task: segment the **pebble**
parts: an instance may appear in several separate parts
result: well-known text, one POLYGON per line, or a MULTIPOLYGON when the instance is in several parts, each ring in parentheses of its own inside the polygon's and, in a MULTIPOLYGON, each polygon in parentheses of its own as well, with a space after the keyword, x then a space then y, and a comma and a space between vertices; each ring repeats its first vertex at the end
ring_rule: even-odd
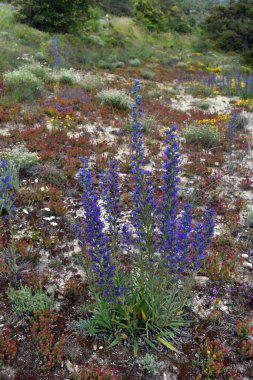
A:
POLYGON ((226 312, 229 310, 228 306, 227 306, 223 304, 223 305, 220 306, 220 310, 226 312))
POLYGON ((252 263, 244 261, 243 263, 243 267, 246 268, 250 269, 251 271, 253 268, 253 267, 252 263))
POLYGON ((73 370, 78 371, 79 367, 76 365, 75 365, 68 360, 66 362, 66 366, 69 372, 73 372, 75 371, 73 370))
POLYGON ((49 217, 43 217, 43 220, 50 221, 56 218, 54 217, 56 216, 51 216, 49 217))
POLYGON ((243 254, 240 256, 246 259, 249 258, 249 255, 247 254, 243 254))
POLYGON ((195 280, 197 285, 204 287, 206 286, 208 281, 209 281, 209 278, 205 276, 195 276, 195 280))

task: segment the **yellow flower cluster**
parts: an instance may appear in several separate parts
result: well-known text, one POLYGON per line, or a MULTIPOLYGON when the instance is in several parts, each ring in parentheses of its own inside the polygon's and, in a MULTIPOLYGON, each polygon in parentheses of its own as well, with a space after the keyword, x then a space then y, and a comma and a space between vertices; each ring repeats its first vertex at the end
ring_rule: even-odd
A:
POLYGON ((188 70, 191 71, 195 71, 195 67, 191 64, 190 63, 187 67, 188 70))
MULTIPOLYGON (((234 77, 231 82, 231 88, 235 88, 236 87, 236 83, 234 77)), ((240 86, 241 88, 245 88, 245 82, 241 81, 240 86)))
POLYGON ((218 118, 209 119, 211 118, 205 118, 197 121, 197 124, 200 125, 206 125, 210 127, 214 127, 217 128, 219 124, 221 124, 230 120, 229 116, 225 114, 220 114, 219 113, 218 118))
MULTIPOLYGON (((207 353, 209 357, 211 355, 211 351, 208 350, 207 353)), ((211 356, 215 359, 217 356, 218 355, 214 354, 211 356)))
POLYGON ((213 126, 217 124, 217 119, 211 119, 205 118, 200 120, 199 121, 198 119, 197 124, 202 125, 207 124, 211 126, 213 126))
MULTIPOLYGON (((220 131, 225 127, 225 123, 229 121, 230 119, 229 115, 225 114, 218 114, 218 117, 211 119, 212 118, 207 118, 201 119, 196 122, 196 124, 200 126, 204 126, 212 128, 215 128, 218 132, 218 127, 220 131)), ((160 131, 160 135, 164 137, 164 131, 168 130, 168 127, 163 127, 160 131)))
POLYGON ((235 104, 236 106, 243 107, 253 107, 253 99, 239 99, 235 104))
POLYGON ((63 128, 69 128, 73 127, 74 121, 75 123, 75 118, 67 114, 67 116, 66 114, 63 120, 63 118, 58 116, 54 116, 49 120, 50 124, 54 127, 63 128))
POLYGON ((213 89, 213 93, 214 95, 218 95, 221 94, 220 88, 216 85, 214 85, 213 89))
POLYGON ((208 71, 214 73, 220 73, 221 72, 221 68, 219 67, 211 67, 207 66, 206 69, 208 71))
POLYGON ((228 114, 218 114, 218 121, 222 122, 226 122, 230 120, 230 118, 228 114))

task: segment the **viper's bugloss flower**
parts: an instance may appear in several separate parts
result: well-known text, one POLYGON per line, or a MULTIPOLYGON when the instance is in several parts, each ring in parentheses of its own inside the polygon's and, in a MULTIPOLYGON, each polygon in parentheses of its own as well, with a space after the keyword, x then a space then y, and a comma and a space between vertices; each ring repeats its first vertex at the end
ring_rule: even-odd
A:
POLYGON ((13 193, 14 187, 13 179, 11 174, 10 166, 9 162, 5 160, 1 160, 0 163, 0 215, 4 209, 7 213, 6 218, 8 218, 12 220, 15 218, 15 214, 16 208, 14 204, 14 202, 15 198, 13 193))
POLYGON ((87 157, 82 158, 83 168, 81 168, 78 174, 78 178, 83 190, 82 200, 84 211, 84 233, 86 242, 89 246, 88 252, 92 263, 92 267, 97 279, 98 284, 108 291, 110 296, 111 289, 107 289, 114 286, 113 277, 114 279, 114 265, 111 258, 111 249, 107 243, 107 238, 104 232, 104 225, 101 219, 101 211, 98 202, 98 196, 97 191, 93 182, 93 178, 89 168, 87 157))
POLYGON ((100 176, 101 182, 101 192, 104 203, 106 214, 105 218, 109 225, 109 229, 111 241, 114 251, 118 251, 120 242, 119 238, 120 226, 121 211, 120 200, 119 179, 118 172, 118 165, 117 161, 113 161, 109 163, 109 169, 104 173, 100 176))
POLYGON ((134 103, 131 108, 132 119, 131 130, 132 139, 131 144, 131 163, 132 171, 131 176, 133 180, 131 217, 125 223, 123 216, 118 169, 118 165, 116 161, 111 162, 107 171, 100 176, 99 186, 96 187, 86 158, 82 158, 83 168, 79 170, 78 178, 83 188, 84 228, 74 225, 73 229, 81 242, 87 246, 90 259, 90 266, 97 284, 95 298, 101 300, 105 300, 112 305, 114 315, 116 309, 128 303, 127 315, 135 315, 139 318, 137 309, 140 307, 142 318, 146 318, 146 311, 142 308, 144 304, 138 305, 132 304, 148 297, 146 308, 152 303, 152 312, 148 311, 150 318, 155 321, 155 313, 159 314, 158 309, 169 302, 167 294, 169 285, 176 286, 184 278, 200 267, 207 256, 207 249, 210 243, 214 228, 213 219, 213 210, 204 210, 202 220, 194 225, 192 218, 192 206, 186 202, 180 212, 178 200, 180 165, 180 157, 176 126, 169 127, 165 132, 165 139, 166 147, 161 189, 156 193, 151 178, 151 174, 145 169, 143 157, 143 129, 141 118, 143 113, 141 92, 142 86, 139 80, 135 80, 132 92, 134 103), (157 305, 156 291, 163 292, 162 305, 157 305))

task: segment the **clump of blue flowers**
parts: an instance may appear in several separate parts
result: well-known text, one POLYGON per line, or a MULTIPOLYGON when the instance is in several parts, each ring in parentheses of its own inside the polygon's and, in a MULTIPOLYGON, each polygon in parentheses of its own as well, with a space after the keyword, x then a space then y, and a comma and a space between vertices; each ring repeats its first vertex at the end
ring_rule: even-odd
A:
POLYGON ((10 245, 8 251, 8 255, 3 258, 8 267, 8 272, 12 275, 17 271, 16 258, 16 249, 14 239, 14 227, 13 223, 15 219, 16 206, 14 205, 15 199, 14 192, 17 187, 19 183, 18 168, 12 163, 5 160, 0 160, 0 217, 7 219, 9 224, 10 238, 10 245))
POLYGON ((16 168, 6 160, 0 160, 0 215, 4 212, 6 213, 5 217, 10 219, 14 219, 14 213, 16 209, 14 203, 14 198, 15 198, 13 193, 18 184, 18 174, 16 168))
POLYGON ((185 203, 180 211, 178 203, 179 165, 180 154, 177 139, 177 130, 174 125, 164 132, 166 145, 164 171, 161 181, 162 196, 158 196, 154 188, 150 173, 145 170, 143 160, 143 127, 141 121, 143 111, 142 104, 142 86, 139 80, 135 80, 132 95, 135 99, 131 111, 133 121, 132 126, 131 160, 133 184, 131 218, 127 224, 122 221, 122 205, 117 162, 111 162, 108 169, 100 178, 100 186, 97 188, 86 157, 82 159, 83 167, 79 172, 79 180, 83 190, 82 198, 84 211, 83 227, 75 225, 74 230, 81 243, 88 251, 88 257, 85 266, 94 303, 93 315, 88 331, 109 333, 112 339, 111 345, 117 344, 123 339, 132 339, 136 354, 140 337, 154 349, 156 340, 174 351, 178 350, 169 342, 177 330, 188 322, 183 317, 184 309, 190 297, 196 272, 202 265, 207 256, 207 249, 210 243, 214 228, 213 219, 213 210, 204 210, 201 222, 193 223, 192 206, 185 203))

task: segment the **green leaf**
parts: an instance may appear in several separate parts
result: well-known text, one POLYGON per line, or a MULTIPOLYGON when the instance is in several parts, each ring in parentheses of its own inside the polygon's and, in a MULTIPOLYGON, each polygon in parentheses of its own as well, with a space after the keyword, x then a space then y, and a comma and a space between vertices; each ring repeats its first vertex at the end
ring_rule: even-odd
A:
POLYGON ((123 338, 121 336, 117 336, 112 342, 111 344, 110 342, 109 348, 111 348, 118 345, 122 340, 123 338))
POLYGON ((137 356, 138 350, 138 339, 135 335, 134 340, 134 356, 137 356))
POLYGON ((175 352, 179 354, 183 353, 182 352, 178 350, 173 346, 166 340, 162 338, 159 336, 156 337, 158 341, 164 345, 166 347, 175 352))
POLYGON ((153 342, 151 342, 149 338, 145 337, 144 338, 145 342, 152 348, 157 351, 158 351, 158 349, 153 342))

